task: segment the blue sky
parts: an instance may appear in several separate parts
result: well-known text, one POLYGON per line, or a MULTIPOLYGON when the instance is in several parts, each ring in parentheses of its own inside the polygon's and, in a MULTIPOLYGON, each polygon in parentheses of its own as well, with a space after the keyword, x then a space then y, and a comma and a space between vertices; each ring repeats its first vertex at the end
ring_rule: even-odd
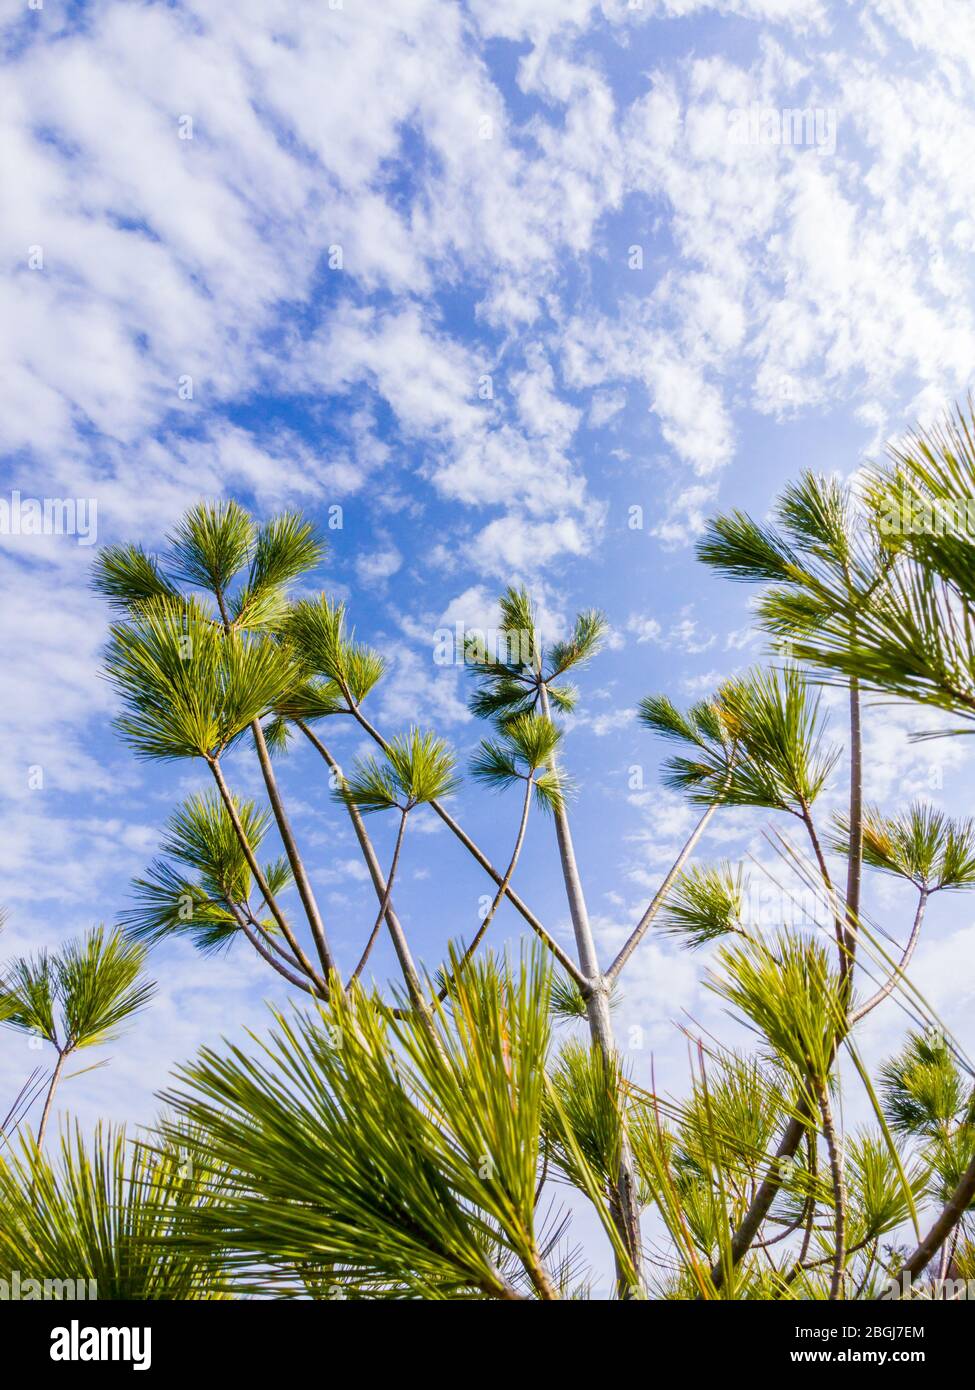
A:
MULTIPOLYGON (((643 0, 439 0, 57 5, 18 9, 2 32, 4 410, 0 414, 3 496, 94 498, 99 539, 158 546, 182 510, 201 496, 235 496, 262 515, 296 505, 323 523, 341 506, 320 586, 347 600, 359 634, 388 652, 391 674, 369 703, 384 731, 433 726, 465 757, 484 731, 468 716, 463 673, 433 662, 434 634, 443 623, 492 624, 494 595, 511 580, 530 584, 552 636, 583 606, 601 606, 613 628, 609 648, 587 674, 565 751, 580 790, 572 814, 593 917, 605 953, 623 938, 688 832, 694 814, 656 780, 664 749, 633 723, 636 700, 653 691, 690 701, 762 655, 749 623, 748 594, 700 569, 692 545, 707 515, 735 505, 763 514, 780 486, 805 466, 850 475, 900 431, 968 390, 975 350, 972 290, 975 13, 965 0, 643 0), (829 140, 736 142, 735 113, 819 112, 829 140)), ((69 536, 0 536, 6 754, 0 770, 9 951, 49 944, 126 908, 129 880, 152 859, 173 802, 203 781, 192 767, 139 766, 111 733, 112 696, 97 674, 107 615, 87 586, 92 550, 69 536)), ((160 999, 107 1068, 63 1092, 80 1113, 148 1120, 167 1069, 202 1041, 260 1020, 262 998, 283 999, 277 979, 241 949, 214 961, 175 945, 154 954, 160 999)), ((652 938, 636 960, 620 1011, 621 1036, 636 1071, 681 1084, 686 1052, 675 1018, 726 1028, 702 984, 706 962, 652 938)), ((332 935, 349 969, 375 912, 350 836, 304 752, 282 770, 332 935)), ((397 902, 420 955, 435 966, 446 939, 473 931, 485 881, 441 829, 422 819, 410 840, 397 902)), ((906 742, 919 716, 884 705, 868 715, 868 794, 891 809, 920 794, 966 809, 967 749, 906 742)), ((934 909, 916 975, 964 1040, 973 987, 956 962, 971 955, 975 934, 964 902, 934 909)), ((518 889, 563 942, 571 940, 550 823, 533 822, 518 889)), ((517 807, 464 788, 457 813, 498 862, 510 852, 517 807)), ((767 854, 760 817, 717 820, 703 855, 767 854)), ((874 914, 900 936, 906 907, 891 888, 872 884, 874 914)), ((872 1056, 897 1043, 903 1024, 894 1008, 869 1027, 872 1056)), ((23 1076, 20 1043, 0 1049, 0 1081, 23 1076)), ((334 734, 343 759, 363 750, 351 728, 334 734)), ((253 767, 232 764, 237 787, 258 793, 253 767)), ((506 912, 492 929, 500 942, 518 926, 506 912)), ((393 970, 385 950, 374 957, 377 978, 393 970)))

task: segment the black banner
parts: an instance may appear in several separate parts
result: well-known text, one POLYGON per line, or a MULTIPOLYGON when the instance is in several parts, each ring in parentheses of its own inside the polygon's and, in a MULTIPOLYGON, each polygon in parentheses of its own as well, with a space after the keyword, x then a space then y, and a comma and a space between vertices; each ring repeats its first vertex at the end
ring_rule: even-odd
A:
MULTIPOLYGON (((400 1364, 402 1343, 395 1335, 382 1340, 385 1327, 402 1327, 398 1319, 423 1319, 423 1337, 437 1336, 416 1303, 396 1305, 338 1300, 331 1302, 98 1303, 25 1301, 0 1305, 0 1319, 8 1345, 27 1368, 48 1367, 54 1378, 72 1379, 79 1374, 142 1376, 245 1372, 249 1377, 269 1367, 285 1372, 299 1364, 324 1365, 347 1336, 371 1332, 370 1342, 357 1344, 371 1375, 386 1362, 400 1364)), ((712 1303, 638 1302, 610 1311, 620 1334, 631 1333, 636 1319, 644 1356, 655 1348, 685 1358, 688 1371, 726 1370, 741 1378, 804 1365, 828 1372, 830 1366, 876 1366, 922 1372, 950 1368, 970 1343, 971 1323, 966 1301, 917 1301, 833 1303, 716 1302, 712 1303)), ((440 1303, 434 1315, 436 1329, 450 1336, 457 1313, 440 1303)), ((546 1338, 536 1343, 540 1355, 551 1356, 553 1346, 546 1338)), ((476 1331, 499 1325, 479 1322, 493 1313, 482 1307, 476 1331)), ((552 1323, 535 1324, 535 1332, 554 1331, 552 1323)), ((519 1341, 517 1363, 528 1344, 519 1341)))

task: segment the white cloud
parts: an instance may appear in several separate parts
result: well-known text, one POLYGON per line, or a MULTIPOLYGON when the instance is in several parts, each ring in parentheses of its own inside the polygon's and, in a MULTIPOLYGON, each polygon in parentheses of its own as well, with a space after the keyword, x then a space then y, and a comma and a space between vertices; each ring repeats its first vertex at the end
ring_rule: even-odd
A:
POLYGON ((601 737, 630 725, 636 717, 636 710, 632 708, 626 708, 595 716, 592 720, 591 725, 592 731, 597 737, 601 737))
POLYGON ((451 601, 440 615, 438 626, 453 628, 459 623, 465 631, 475 628, 483 632, 496 631, 500 628, 501 616, 497 596, 484 585, 471 586, 451 601))
POLYGON ((660 642, 662 634, 662 629, 658 620, 650 616, 632 615, 626 625, 627 631, 634 635, 638 643, 660 642))
POLYGON ((384 583, 399 571, 403 563, 401 553, 392 545, 387 545, 381 549, 370 553, 360 553, 356 558, 355 564, 358 577, 363 584, 371 585, 384 583))
POLYGON ((658 620, 648 615, 632 614, 626 625, 627 631, 635 636, 638 644, 652 643, 667 648, 675 647, 690 654, 698 654, 709 649, 715 642, 714 634, 699 634, 697 621, 686 612, 665 631, 658 620))
POLYGON ((439 667, 434 664, 434 651, 431 633, 430 650, 418 653, 402 644, 393 644, 387 651, 391 667, 390 677, 380 686, 380 710, 383 721, 396 727, 427 723, 437 728, 469 722, 472 716, 458 693, 458 667, 439 667))

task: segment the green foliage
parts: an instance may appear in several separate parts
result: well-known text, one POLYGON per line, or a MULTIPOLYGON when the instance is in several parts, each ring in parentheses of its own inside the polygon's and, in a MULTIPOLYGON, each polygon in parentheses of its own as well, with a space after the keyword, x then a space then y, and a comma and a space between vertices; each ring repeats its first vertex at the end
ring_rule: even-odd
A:
POLYGON ((821 626, 835 620, 847 627, 874 593, 885 572, 885 552, 869 529, 864 511, 850 491, 834 480, 807 471, 794 483, 787 486, 774 507, 775 526, 761 526, 739 510, 710 522, 698 547, 698 558, 731 578, 768 585, 758 605, 759 620, 766 630, 795 644, 792 652, 805 661, 808 644, 814 643, 821 626))
MULTIPOLYGON (((171 1239, 180 1214, 207 1204, 212 1195, 195 1179, 178 1142, 155 1153, 142 1144, 127 1141, 124 1130, 98 1127, 89 1143, 78 1129, 62 1138, 58 1160, 49 1161, 29 1137, 23 1140, 18 1154, 0 1158, 0 1275, 8 1280, 15 1269, 22 1279, 53 1280, 52 1297, 73 1297, 61 1281, 96 1280, 98 1300, 179 1300, 217 1297, 211 1273, 190 1248, 171 1239)), ((89 1297, 87 1287, 76 1296, 89 1297)))
POLYGON ((519 714, 505 721, 500 739, 481 741, 471 764, 472 775, 479 781, 496 789, 504 789, 519 781, 532 780, 537 804, 542 810, 553 811, 563 803, 565 791, 564 781, 547 766, 554 757, 561 738, 561 732, 550 719, 531 714, 519 714))
POLYGON ((608 1059, 594 1046, 571 1040, 562 1046, 552 1072, 552 1093, 545 1112, 545 1128, 548 1150, 553 1160, 569 1181, 585 1191, 590 1172, 598 1174, 606 1194, 611 1192, 619 1171, 621 1150, 624 1080, 618 1058, 608 1059), (579 1169, 584 1160, 585 1172, 579 1169))
MULTIPOLYGON (((975 1154, 975 1123, 969 1120, 959 1123, 953 1128, 936 1136, 924 1150, 924 1157, 931 1167, 935 1179, 932 1183, 933 1194, 938 1202, 947 1202, 961 1181, 975 1154)), ((975 1198, 968 1205, 969 1213, 975 1211, 975 1198)))
MULTIPOLYGON (((631 1140, 647 1193, 656 1203, 688 1274, 692 1274, 690 1286, 681 1280, 663 1290, 665 1297, 715 1297, 709 1268, 727 1255, 731 1230, 743 1216, 749 1192, 767 1163, 767 1149, 776 1134, 786 1102, 776 1072, 755 1059, 730 1052, 706 1056, 701 1048, 699 1066, 689 1099, 670 1102, 657 1097, 634 1107, 631 1124, 631 1140)), ((722 1296, 742 1299, 750 1271, 747 1261, 735 1274, 728 1268, 722 1296)))
POLYGON ((744 889, 742 868, 725 863, 719 866, 692 866, 681 873, 671 889, 658 920, 659 929, 677 938, 685 948, 694 949, 732 933, 741 931, 744 889))
MULTIPOLYGON (((845 1147, 850 1214, 852 1225, 847 1241, 852 1246, 871 1243, 883 1235, 895 1230, 907 1220, 910 1212, 901 1174, 893 1160, 888 1144, 882 1135, 865 1130, 848 1137, 845 1147)), ((905 1175, 915 1197, 920 1197, 926 1187, 928 1172, 922 1164, 910 1165, 905 1175)))
POLYGON ((971 524, 975 494, 975 458, 971 401, 967 410, 959 410, 930 429, 917 431, 892 452, 888 465, 872 470, 864 489, 863 546, 877 557, 871 583, 850 588, 836 581, 826 586, 828 600, 815 633, 795 645, 798 659, 858 679, 867 686, 961 715, 966 721, 975 717, 975 647, 972 604, 975 599, 975 544, 971 524))
POLYGON ((267 637, 235 631, 225 634, 197 604, 154 599, 133 612, 127 621, 113 624, 105 663, 107 675, 122 701, 123 711, 115 726, 140 758, 165 760, 189 757, 217 758, 257 719, 268 713, 291 687, 296 671, 287 649, 267 637))
POLYGON ((201 502, 185 514, 169 538, 170 550, 161 560, 132 545, 104 547, 96 558, 92 585, 115 607, 130 612, 153 600, 168 601, 178 607, 183 597, 180 584, 205 591, 216 601, 219 619, 239 630, 276 632, 287 616, 287 587, 321 561, 325 548, 312 525, 296 512, 280 513, 259 526, 236 501, 222 502, 201 502))
MULTIPOLYGON (((178 1075, 160 1160, 178 1144, 189 1155, 195 1180, 161 1199, 159 1224, 172 1260, 186 1259, 188 1289, 298 1296, 547 1298, 584 1289, 572 1253, 553 1261, 564 1224, 537 1220, 546 1180, 569 1181, 593 1203, 626 1281, 631 1278, 617 1189, 625 1123, 643 1187, 669 1237, 667 1297, 825 1298, 842 1193, 829 1162, 837 1154, 828 1100, 844 1040, 879 1121, 847 1144, 847 1267, 870 1291, 883 1237, 917 1215, 914 1202, 949 1196, 970 1161, 975 1123, 971 1087, 948 1043, 916 1035, 882 1073, 883 1110, 851 1040, 850 985, 834 970, 829 940, 781 930, 767 937, 745 923, 742 868, 727 864, 682 869, 659 909, 658 926, 691 947, 720 944, 709 985, 760 1038, 753 1058, 700 1046, 689 1095, 675 1102, 628 1084, 617 1056, 571 1040, 550 1060, 551 1019, 586 1017, 586 990, 532 958, 519 968, 451 955, 433 990, 416 985, 391 1005, 351 984, 315 1013, 278 1017, 271 1036, 253 1047, 206 1050, 178 1075), (734 1267, 731 1243, 788 1125, 803 1132, 749 1253, 734 1267), (902 1164, 886 1122, 913 1143, 902 1164)), ((289 589, 323 554, 312 527, 296 512, 258 523, 234 502, 199 504, 179 523, 161 560, 131 546, 101 552, 94 582, 121 615, 112 629, 106 669, 124 706, 118 728, 141 757, 218 759, 258 719, 275 758, 287 751, 290 724, 350 713, 384 750, 357 762, 336 795, 364 812, 398 808, 402 816, 392 879, 409 811, 456 789, 455 759, 444 741, 416 729, 385 744, 358 709, 384 673, 383 656, 356 640, 343 607, 323 595, 291 603, 289 589)), ((808 472, 783 492, 766 526, 738 511, 711 524, 700 556, 725 574, 763 584, 758 621, 802 661, 975 716, 975 658, 969 604, 975 572, 967 536, 886 536, 880 521, 896 487, 918 498, 975 493, 975 450, 966 426, 958 434, 914 444, 860 493, 808 472)), ((640 722, 672 745, 663 780, 699 804, 766 808, 809 819, 836 762, 807 671, 794 664, 740 675, 685 712, 664 696, 641 702, 640 722)), ((568 637, 543 650, 528 590, 510 587, 500 598, 501 640, 495 650, 469 633, 464 654, 475 685, 470 707, 496 725, 472 758, 475 780, 497 790, 524 783, 545 810, 563 809, 560 714, 573 709, 578 694, 565 678, 598 653, 606 628, 600 613, 579 613, 568 637)), ((122 948, 184 933, 204 951, 222 947, 250 928, 276 931, 263 900, 251 906, 252 872, 222 799, 193 796, 172 816, 161 855, 138 882, 122 948)), ((0 1015, 55 1042, 109 1036, 144 1000, 100 940, 14 964, 0 999, 0 1015)), ((931 892, 975 883, 975 829, 918 803, 900 815, 865 812, 864 861, 931 892)), ((108 1175, 70 1189, 76 1210, 120 1179, 111 1135, 89 1161, 108 1175)), ((250 802, 234 802, 247 846, 257 854, 270 820, 250 802)), ((291 881, 287 860, 264 867, 271 899, 291 881)), ((0 1194, 24 1184, 42 1160, 31 1154, 0 1194)), ((848 851, 848 828, 840 818, 835 849, 848 851)), ((149 1256, 132 1287, 148 1287, 149 1256)), ((47 1224, 69 1229, 67 1207, 47 1224)))
POLYGON ((272 758, 278 757, 287 752, 294 736, 294 730, 286 718, 278 714, 262 725, 263 736, 268 751, 272 758))
POLYGON ((708 987, 735 1007, 759 1032, 798 1080, 824 1081, 829 1072, 845 1014, 841 982, 832 968, 823 942, 783 930, 775 934, 770 943, 748 939, 719 947, 718 965, 708 980, 708 987))
MULTIPOLYGON (((230 944, 240 932, 238 920, 230 905, 249 912, 252 875, 227 810, 218 794, 193 795, 174 811, 168 822, 162 852, 165 857, 154 860, 145 876, 134 880, 135 906, 121 914, 120 920, 128 936, 151 944, 171 935, 186 935, 204 952, 219 950, 230 944)), ((257 854, 270 824, 269 812, 258 810, 253 802, 234 801, 248 843, 257 854)), ((267 883, 274 895, 291 883, 291 870, 283 857, 262 867, 267 883)), ((269 933, 277 928, 272 918, 261 922, 269 933)))
MULTIPOLYGON (((863 859, 869 866, 901 877, 930 892, 946 889, 960 889, 975 885, 975 828, 971 820, 953 820, 927 803, 916 802, 904 813, 886 818, 877 807, 865 807, 863 819, 863 859)), ((833 844, 838 853, 848 853, 848 824, 844 817, 837 817, 839 835, 833 844)))
POLYGON ((676 1131, 675 1165, 680 1169, 695 1169, 699 1175, 711 1174, 716 1166, 722 1168, 737 1185, 754 1177, 762 1167, 767 1149, 776 1134, 786 1104, 780 1081, 771 1070, 757 1059, 730 1052, 708 1061, 707 1072, 696 1077, 689 1098, 678 1106, 679 1125, 676 1131))
POLYGON ((201 502, 187 512, 170 535, 171 565, 175 578, 181 582, 213 592, 226 592, 237 574, 247 563, 255 542, 256 529, 254 521, 235 500, 222 502, 201 502))
POLYGON ((93 571, 93 587, 107 599, 114 608, 125 610, 152 599, 178 598, 178 591, 170 579, 161 571, 158 559, 146 553, 141 547, 133 545, 103 547, 97 555, 93 571))
POLYGON ((927 1034, 912 1032, 898 1055, 884 1064, 880 1076, 880 1089, 885 1114, 892 1129, 901 1134, 928 1137, 942 1135, 956 1123, 970 1085, 964 1086, 955 1056, 945 1037, 937 1029, 927 1034))
POLYGON ((851 539, 854 527, 849 496, 837 481, 805 471, 797 482, 787 485, 778 502, 776 510, 782 527, 795 550, 810 562, 818 561, 824 565, 842 565, 849 562, 852 548, 851 539))
POLYGON ((651 697, 640 702, 639 720, 656 734, 689 747, 689 755, 677 754, 665 762, 663 775, 666 786, 685 792, 694 803, 765 807, 802 815, 817 797, 835 764, 839 752, 826 746, 819 714, 819 697, 812 695, 800 671, 791 665, 783 670, 756 670, 725 683, 712 700, 695 705, 684 715, 666 697, 651 697))
POLYGON ((325 545, 312 524, 297 511, 288 511, 272 518, 259 528, 247 586, 254 590, 289 585, 320 563, 325 555, 325 545))
POLYGON ((554 1018, 561 1022, 585 1019, 587 1015, 586 1002, 576 982, 567 975, 557 972, 553 978, 551 992, 551 1010, 554 1018))
POLYGON ((156 984, 142 980, 146 952, 136 943, 126 940, 118 933, 106 934, 102 927, 90 930, 79 942, 70 942, 55 956, 56 993, 62 1008, 62 1045, 66 1050, 98 1045, 115 1038, 121 1027, 146 1005, 155 993, 156 984))
POLYGON ((339 800, 350 802, 366 813, 395 808, 408 812, 419 804, 445 798, 456 790, 455 758, 446 743, 429 732, 423 733, 413 727, 407 735, 392 739, 387 746, 382 763, 371 756, 357 760, 345 783, 334 793, 339 800))
POLYGON ((317 676, 300 676, 293 684, 275 703, 276 717, 274 723, 286 729, 289 720, 299 720, 307 724, 335 715, 348 712, 348 704, 339 686, 333 681, 317 676))
POLYGON ((720 706, 715 700, 699 702, 682 714, 667 696, 653 696, 642 699, 639 708, 639 718, 641 723, 655 733, 674 742, 692 744, 704 750, 720 743, 725 750, 731 741, 723 721, 720 706))
POLYGON ((145 1006, 155 993, 155 985, 142 979, 145 949, 115 933, 106 934, 101 927, 90 930, 79 942, 71 942, 57 952, 16 960, 6 971, 0 987, 0 996, 8 1025, 20 1031, 39 1035, 64 1053, 104 1043, 116 1037, 121 1027, 145 1006))
POLYGON ((963 1074, 957 1058, 947 1038, 937 1028, 925 1033, 911 1032, 901 1051, 881 1068, 880 1089, 884 1114, 892 1130, 917 1142, 921 1156, 933 1176, 933 1191, 938 1200, 947 1201, 963 1177, 975 1150, 975 1095, 970 1077, 963 1074))
POLYGON ((560 676, 569 669, 587 664, 600 650, 606 636, 607 624, 604 615, 596 610, 587 610, 577 616, 572 634, 569 639, 553 644, 548 653, 548 668, 552 676, 560 676))
POLYGON ((726 516, 721 516, 710 521, 697 548, 698 558, 731 578, 757 582, 785 582, 798 569, 798 559, 784 540, 771 529, 755 523, 747 514, 737 510, 726 516))
POLYGON ((723 712, 717 699, 699 702, 682 714, 667 696, 651 696, 641 700, 638 709, 638 720, 648 729, 669 741, 687 746, 693 756, 673 755, 663 765, 662 780, 671 790, 690 791, 693 799, 710 802, 719 799, 730 784, 732 760, 736 753, 733 738, 723 719, 723 712))
POLYGON ((254 1058, 235 1047, 220 1054, 208 1049, 182 1071, 169 1103, 191 1124, 193 1164, 235 1172, 238 1181, 216 1206, 194 1210, 182 1237, 192 1249, 207 1251, 246 1288, 273 1293, 328 1287, 366 1297, 509 1298, 528 1288, 545 1297, 549 1282, 539 1256, 534 1214, 548 1045, 548 970, 534 955, 517 970, 490 960, 461 966, 452 956, 450 995, 442 1007, 434 998, 429 1022, 411 1010, 395 1020, 360 993, 337 995, 319 1016, 278 1017, 272 1034, 254 1058))
POLYGON ((503 730, 509 722, 533 714, 541 703, 543 690, 552 707, 565 714, 575 707, 579 692, 560 678, 570 669, 586 665, 602 646, 606 629, 605 618, 593 609, 576 616, 571 636, 543 651, 539 642, 533 604, 526 589, 509 587, 499 599, 501 622, 497 652, 489 650, 480 634, 470 634, 465 641, 465 666, 478 685, 470 700, 471 711, 479 717, 495 721, 503 730))
POLYGON ((791 666, 783 670, 758 670, 724 685, 719 695, 723 720, 734 738, 738 754, 732 766, 731 784, 724 798, 732 804, 760 806, 799 813, 814 803, 836 762, 840 751, 826 746, 819 716, 820 696, 813 696, 800 670, 791 666))
POLYGON ((0 1017, 17 1030, 34 1034, 53 1042, 58 1037, 57 1006, 57 962, 45 951, 29 958, 19 958, 6 967, 0 987, 0 1017))
MULTIPOLYGON (((344 604, 334 604, 323 594, 314 599, 302 600, 291 607, 284 629, 297 657, 310 677, 325 677, 316 687, 327 702, 329 695, 334 699, 338 694, 357 707, 379 681, 385 671, 385 663, 381 655, 355 640, 354 630, 346 632, 346 613, 344 604)), ((301 713, 300 718, 317 718, 337 710, 323 707, 319 712, 301 713)), ((338 708, 349 708, 347 702, 338 708)))

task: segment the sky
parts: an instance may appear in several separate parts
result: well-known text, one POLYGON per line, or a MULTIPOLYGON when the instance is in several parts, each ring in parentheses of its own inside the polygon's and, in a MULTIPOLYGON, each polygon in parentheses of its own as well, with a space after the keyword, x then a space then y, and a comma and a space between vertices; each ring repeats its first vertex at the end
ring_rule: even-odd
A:
MULTIPOLYGON (((570 811, 598 945, 608 960, 644 908, 696 817, 658 778, 665 748, 634 721, 638 699, 659 691, 687 703, 763 657, 746 591, 701 568, 692 547, 709 515, 736 506, 763 517, 780 488, 805 467, 848 476, 969 389, 974 361, 975 11, 969 0, 336 0, 186 4, 9 2, 2 9, 0 265, 0 501, 79 498, 76 534, 0 534, 3 746, 0 768, 0 900, 9 910, 5 955, 49 947, 123 911, 177 801, 205 783, 197 766, 138 764, 113 732, 114 696, 98 670, 108 614, 88 585, 95 546, 123 541, 158 549, 184 509, 201 498, 236 498, 261 517, 299 506, 324 529, 329 552, 312 585, 346 601, 358 635, 383 649, 390 667, 368 710, 387 735, 416 723, 448 738, 463 766, 486 729, 469 714, 464 671, 435 661, 438 628, 495 624, 497 592, 512 581, 530 586, 549 636, 563 634, 577 609, 599 606, 611 624, 608 647, 586 673, 564 751, 577 790, 570 811)), ((183 942, 153 952, 158 998, 128 1037, 99 1053, 110 1065, 64 1085, 62 1115, 149 1122, 170 1068, 205 1042, 263 1026, 263 1001, 286 1002, 286 987, 245 947, 204 959, 183 942)), ((624 978, 616 1025, 634 1075, 680 1091, 687 1079, 686 1027, 734 1036, 706 982, 708 959, 651 934, 624 978)), ((311 754, 297 749, 279 771, 333 941, 348 971, 376 908, 350 833, 311 754)), ((435 969, 448 939, 472 935, 487 882, 437 821, 418 815, 395 898, 418 956, 435 969)), ((872 704, 866 713, 867 797, 893 812, 920 795, 959 814, 970 810, 968 741, 908 743, 925 721, 915 710, 872 704)), ((975 914, 963 898, 934 904, 912 976, 966 1046, 971 1040, 975 914)), ((550 820, 534 818, 515 886, 554 934, 572 942, 550 820)), ((496 862, 508 860, 519 807, 464 783, 453 810, 496 862)), ((707 861, 748 853, 774 866, 761 815, 717 815, 700 851, 707 861)), ((896 940, 905 937, 912 905, 891 884, 870 879, 867 909, 896 940)), ((873 1062, 899 1045, 906 1022, 895 1002, 871 1016, 862 1045, 873 1062)), ((22 1038, 0 1038, 0 1104, 39 1058, 22 1038)), ((261 793, 253 763, 235 756, 227 769, 236 791, 261 793)), ((366 750, 352 727, 328 731, 343 762, 366 750)), ((518 936, 519 920, 505 908, 490 930, 497 946, 518 936)), ((385 944, 372 959, 378 983, 395 973, 385 944)), ((843 805, 842 773, 824 799, 823 816, 843 805)), ((843 743, 842 707, 830 691, 835 741, 843 743)), ((372 824, 387 863, 392 825, 372 824)))

